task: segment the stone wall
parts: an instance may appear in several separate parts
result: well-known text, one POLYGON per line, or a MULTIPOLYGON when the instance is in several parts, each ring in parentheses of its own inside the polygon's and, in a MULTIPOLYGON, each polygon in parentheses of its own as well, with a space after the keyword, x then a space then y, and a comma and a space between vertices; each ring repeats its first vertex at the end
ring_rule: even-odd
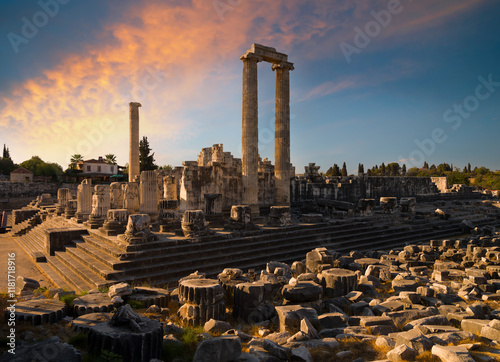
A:
POLYGON ((72 195, 76 197, 77 184, 69 184, 65 183, 61 184, 53 183, 29 182, 0 182, 0 210, 6 210, 17 209, 27 205, 38 196, 42 194, 48 193, 55 197, 59 188, 69 188, 72 195))
POLYGON ((303 200, 320 198, 352 202, 356 204, 360 198, 371 198, 378 199, 385 196, 402 197, 434 194, 438 194, 439 190, 430 178, 419 177, 331 177, 326 179, 326 183, 313 183, 304 178, 293 178, 291 184, 291 198, 292 204, 297 204, 302 202, 303 200))

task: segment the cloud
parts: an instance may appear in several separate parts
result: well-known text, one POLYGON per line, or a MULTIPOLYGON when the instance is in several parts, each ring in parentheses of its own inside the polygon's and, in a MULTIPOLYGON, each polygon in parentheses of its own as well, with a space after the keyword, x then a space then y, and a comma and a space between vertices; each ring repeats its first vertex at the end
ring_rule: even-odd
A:
MULTIPOLYGON (((108 153, 115 153, 123 164, 128 157, 128 101, 142 102, 140 133, 154 139, 157 144, 192 139, 211 127, 192 115, 200 113, 225 99, 225 92, 231 82, 240 82, 241 64, 238 58, 255 42, 276 47, 280 51, 296 54, 291 61, 322 57, 337 46, 329 40, 342 41, 342 36, 351 32, 354 25, 367 17, 372 7, 385 2, 356 1, 352 4, 341 1, 242 1, 225 12, 222 21, 212 1, 200 0, 168 2, 158 0, 125 4, 120 8, 116 7, 113 19, 104 26, 105 31, 77 53, 66 53, 57 49, 62 56, 58 63, 38 76, 16 84, 0 93, 0 129, 10 147, 21 161, 37 154, 45 159, 66 165, 72 153, 80 153, 89 158, 108 153)), ((339 82, 327 81, 311 89, 301 100, 307 100, 355 87, 355 80, 346 79, 339 82)), ((414 20, 415 27, 434 20, 422 16, 421 20, 414 20)), ((56 49, 58 44, 47 44, 47 52, 56 49)), ((466 7, 466 3, 461 1, 461 6, 452 7, 457 11, 466 7)), ((441 12, 441 17, 449 13, 441 12)))

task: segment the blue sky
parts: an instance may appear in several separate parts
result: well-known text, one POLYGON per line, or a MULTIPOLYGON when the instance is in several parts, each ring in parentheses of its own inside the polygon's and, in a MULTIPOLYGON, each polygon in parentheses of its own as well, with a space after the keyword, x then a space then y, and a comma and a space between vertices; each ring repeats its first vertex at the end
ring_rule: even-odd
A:
MULTIPOLYGON (((467 163, 499 170, 500 62, 500 3, 492 0, 480 1, 378 1, 251 1, 203 0, 181 1, 96 1, 59 0, 25 1, 1 0, 0 8, 0 143, 6 143, 15 162, 19 163, 35 155, 66 167, 72 154, 79 153, 90 159, 113 152, 121 165, 128 163, 128 101, 142 102, 140 133, 148 137, 158 164, 180 165, 185 160, 195 160, 201 148, 220 143, 237 157, 241 157, 241 55, 254 43, 261 43, 288 54, 296 68, 291 74, 291 160, 299 173, 308 162, 316 162, 324 172, 334 163, 347 163, 349 172, 356 173, 358 162, 368 167, 385 162, 404 162, 407 167, 446 162, 462 168, 467 163), (34 25, 36 34, 28 33, 22 32, 26 21, 34 25), (354 50, 346 58, 345 49, 354 50)), ((268 63, 259 63, 259 149, 261 157, 274 158, 274 109, 275 75, 268 63)))

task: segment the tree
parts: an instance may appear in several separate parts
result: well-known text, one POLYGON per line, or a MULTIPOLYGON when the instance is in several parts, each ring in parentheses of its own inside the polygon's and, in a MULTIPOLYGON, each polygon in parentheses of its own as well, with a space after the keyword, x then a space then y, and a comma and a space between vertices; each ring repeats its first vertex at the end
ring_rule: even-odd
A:
POLYGON ((52 177, 52 181, 57 181, 58 177, 64 173, 61 166, 55 163, 47 163, 42 160, 39 156, 33 156, 32 158, 21 163, 20 166, 25 168, 33 172, 34 176, 43 176, 52 177))
POLYGON ((425 169, 429 169, 429 165, 428 165, 427 161, 425 161, 423 167, 425 169))
POLYGON ((9 149, 5 147, 7 146, 4 143, 3 154, 2 158, 6 159, 10 159, 11 161, 10 153, 9 149))
POLYGON ((7 158, 3 157, 5 158, 0 158, 0 174, 8 175, 17 168, 13 161, 9 158, 7 158))
POLYGON ((385 163, 382 163, 380 168, 381 176, 385 176, 386 174, 386 168, 385 163))
POLYGON ((105 157, 105 162, 108 164, 115 165, 117 164, 116 160, 116 156, 113 154, 106 154, 105 157))
POLYGON ((342 175, 341 174, 341 173, 338 165, 336 164, 334 164, 333 167, 331 176, 337 177, 342 175))
POLYGON ((403 163, 402 170, 402 175, 406 175, 407 171, 406 165, 404 164, 403 163))
POLYGON ((144 136, 142 140, 141 139, 139 147, 140 157, 140 172, 144 171, 153 170, 157 169, 157 165, 153 162, 155 162, 154 157, 154 151, 152 154, 151 151, 152 151, 149 145, 149 143, 146 136, 144 136))
POLYGON ((470 175, 471 171, 471 165, 472 164, 468 163, 467 167, 467 171, 470 175))
POLYGON ((83 156, 80 154, 75 154, 71 156, 70 162, 68 166, 69 168, 73 170, 77 168, 78 167, 76 167, 79 162, 83 162, 83 156))
POLYGON ((364 174, 364 165, 360 163, 358 165, 358 175, 360 175, 364 174))
POLYGON ((367 170, 367 175, 368 177, 372 176, 372 170, 370 169, 367 170))
POLYGON ((388 163, 387 167, 390 175, 393 176, 398 176, 400 173, 400 167, 398 163, 394 162, 389 164, 388 163))
POLYGON ((341 175, 343 176, 347 176, 348 174, 346 166, 346 164, 344 161, 342 168, 341 175))
POLYGON ((169 164, 170 165, 165 165, 158 168, 166 171, 169 171, 173 170, 173 166, 169 164))

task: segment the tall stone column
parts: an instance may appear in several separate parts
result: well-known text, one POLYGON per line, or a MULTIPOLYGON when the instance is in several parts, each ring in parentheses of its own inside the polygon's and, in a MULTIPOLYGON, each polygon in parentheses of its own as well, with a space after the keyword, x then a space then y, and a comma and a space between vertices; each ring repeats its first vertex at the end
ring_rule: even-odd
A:
POLYGON ((289 72, 294 69, 293 64, 288 62, 280 62, 282 63, 273 64, 272 69, 276 71, 276 93, 275 116, 275 182, 276 188, 275 201, 275 205, 290 206, 290 111, 290 81, 289 72))
POLYGON ((129 182, 134 182, 136 176, 140 175, 139 147, 139 107, 141 107, 141 104, 136 102, 130 102, 129 105, 130 132, 129 136, 130 138, 129 147, 129 182))
POLYGON ((157 180, 157 176, 155 171, 144 171, 141 173, 140 192, 140 214, 147 214, 151 216, 158 215, 157 180))
POLYGON ((242 182, 243 188, 242 203, 251 206, 252 214, 259 215, 258 198, 258 90, 257 63, 263 59, 253 54, 245 54, 240 58, 243 62, 243 86, 242 119, 242 182))

